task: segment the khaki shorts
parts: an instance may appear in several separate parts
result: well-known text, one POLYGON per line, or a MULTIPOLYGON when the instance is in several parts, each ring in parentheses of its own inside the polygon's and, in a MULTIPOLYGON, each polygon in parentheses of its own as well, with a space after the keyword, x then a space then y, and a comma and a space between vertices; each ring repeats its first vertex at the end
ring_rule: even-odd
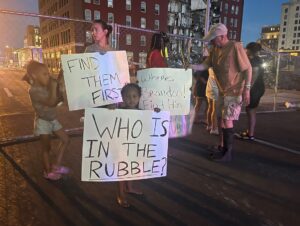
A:
POLYGON ((34 133, 36 136, 48 134, 52 134, 52 133, 61 129, 62 129, 62 125, 60 124, 58 120, 48 121, 38 118, 36 118, 34 124, 34 133))
POLYGON ((242 103, 242 96, 219 96, 219 98, 217 102, 216 103, 217 116, 223 118, 221 119, 230 120, 238 120, 241 111, 242 103))

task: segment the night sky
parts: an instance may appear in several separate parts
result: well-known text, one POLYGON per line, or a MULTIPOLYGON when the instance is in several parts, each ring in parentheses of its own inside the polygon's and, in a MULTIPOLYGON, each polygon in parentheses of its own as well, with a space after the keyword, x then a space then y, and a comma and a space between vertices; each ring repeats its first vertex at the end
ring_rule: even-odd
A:
MULTIPOLYGON (((270 25, 279 24, 280 22, 281 4, 289 0, 245 0, 244 11, 243 23, 242 28, 242 41, 246 44, 251 41, 256 41, 260 36, 262 26, 266 25, 270 25)), ((0 39, 0 49, 7 45, 19 48, 22 47, 24 34, 25 29, 28 24, 38 24, 38 19, 34 18, 18 16, 12 16, 0 14, 0 26, 1 30, 0 39)), ((17 11, 38 12, 38 0, 0 0, 0 9, 8 9, 17 11)))
POLYGON ((242 30, 242 40, 245 46, 249 42, 257 40, 260 36, 261 28, 266 25, 273 25, 280 24, 281 8, 281 4, 284 3, 289 2, 289 0, 244 0, 244 10, 242 30))

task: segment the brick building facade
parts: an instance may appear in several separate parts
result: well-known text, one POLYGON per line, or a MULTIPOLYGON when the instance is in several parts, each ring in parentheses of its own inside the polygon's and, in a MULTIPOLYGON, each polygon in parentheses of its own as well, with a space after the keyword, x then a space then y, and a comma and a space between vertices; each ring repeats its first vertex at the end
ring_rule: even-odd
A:
MULTIPOLYGON (((42 18, 40 21, 44 61, 53 72, 57 73, 60 67, 60 55, 70 53, 82 53, 87 45, 89 45, 93 42, 90 30, 91 22, 96 19, 102 19, 110 23, 114 23, 127 26, 160 31, 160 30, 167 31, 168 1, 152 0, 85 0, 39 0, 39 8, 40 14, 84 20, 87 22, 76 22, 64 20, 42 18)), ((128 51, 128 55, 135 61, 143 62, 148 50, 152 33, 138 32, 130 29, 120 28, 119 32, 118 40, 111 39, 111 44, 119 49, 128 51)))

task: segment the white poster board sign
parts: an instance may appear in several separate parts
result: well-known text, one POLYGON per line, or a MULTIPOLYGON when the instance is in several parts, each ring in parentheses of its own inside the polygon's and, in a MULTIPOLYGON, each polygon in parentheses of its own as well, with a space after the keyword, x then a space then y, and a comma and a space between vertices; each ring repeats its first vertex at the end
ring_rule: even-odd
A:
POLYGON ((106 105, 114 103, 122 102, 120 91, 124 84, 129 83, 129 71, 126 53, 126 51, 111 51, 102 55, 99 53, 88 53, 78 54, 62 55, 61 58, 67 95, 69 110, 77 110, 86 108, 106 105))
POLYGON ((191 89, 192 83, 192 69, 184 70, 186 69, 162 68, 148 68, 150 69, 139 70, 137 73, 138 84, 142 89, 142 98, 141 96, 139 107, 143 109, 151 110, 157 107, 162 110, 169 111, 171 115, 185 115, 189 114, 190 108, 191 89))
POLYGON ((112 110, 101 108, 86 108, 85 113, 82 158, 82 173, 81 177, 82 181, 112 181, 133 180, 160 177, 166 176, 167 164, 168 137, 169 123, 169 112, 161 112, 134 110, 112 110))

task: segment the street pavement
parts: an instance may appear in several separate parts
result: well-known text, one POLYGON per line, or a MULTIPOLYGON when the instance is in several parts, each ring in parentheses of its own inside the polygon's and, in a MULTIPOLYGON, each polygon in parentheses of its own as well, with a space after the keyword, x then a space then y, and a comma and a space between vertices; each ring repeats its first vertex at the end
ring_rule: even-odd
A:
MULTIPOLYGON (((216 225, 232 226, 236 225, 263 226, 300 226, 300 197, 299 193, 300 179, 300 148, 299 133, 300 111, 286 111, 262 113, 273 109, 272 102, 267 102, 267 97, 273 98, 271 90, 264 99, 257 118, 256 142, 235 140, 233 161, 229 163, 216 163, 208 159, 210 146, 217 144, 218 137, 207 134, 204 124, 196 124, 191 135, 184 138, 169 140, 168 177, 138 181, 138 186, 144 191, 144 196, 129 196, 129 200, 132 205, 129 209, 120 208, 116 202, 117 183, 110 182, 100 183, 80 182, 82 137, 72 138, 64 162, 73 172, 61 181, 49 182, 42 177, 41 153, 38 141, 3 147, 0 153, 0 226, 50 226, 147 225, 201 225, 205 226, 216 225)), ((23 72, 3 70, 0 73, 0 138, 23 136, 32 134, 33 126, 33 113, 27 94, 28 86, 20 80, 23 72)), ((59 110, 59 118, 66 129, 83 127, 79 121, 82 111, 70 112, 62 106, 59 110)), ((236 123, 236 132, 243 130, 246 124, 246 115, 242 113, 240 121, 236 123)), ((276 104, 284 110, 282 103, 295 94, 283 96, 282 102, 276 104)), ((58 141, 54 140, 53 153, 58 141)), ((296 99, 300 96, 296 91, 296 99)))

